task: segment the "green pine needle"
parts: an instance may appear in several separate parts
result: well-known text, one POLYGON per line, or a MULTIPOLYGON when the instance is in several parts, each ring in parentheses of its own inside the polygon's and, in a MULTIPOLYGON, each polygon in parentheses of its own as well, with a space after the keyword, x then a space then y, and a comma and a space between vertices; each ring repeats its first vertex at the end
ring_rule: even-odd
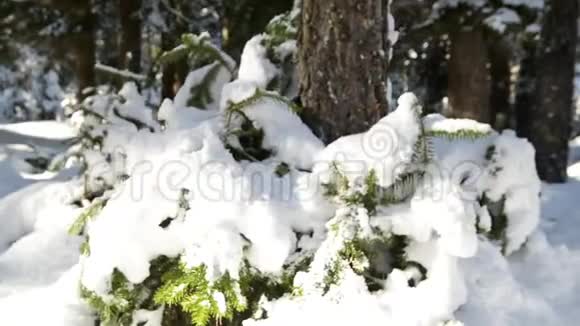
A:
POLYGON ((79 235, 83 234, 86 223, 91 219, 100 213, 100 212, 106 204, 107 200, 100 199, 96 199, 92 204, 79 215, 75 221, 69 228, 68 233, 71 235, 79 235))
POLYGON ((154 299, 157 304, 164 304, 174 306, 178 306, 191 317, 192 323, 197 326, 207 326, 210 320, 219 320, 223 318, 230 320, 233 319, 235 313, 246 310, 246 305, 241 295, 238 282, 227 274, 212 282, 209 281, 206 274, 207 268, 203 265, 191 268, 186 267, 182 262, 178 267, 168 270, 162 277, 162 284, 155 293, 154 299), (223 293, 226 303, 226 311, 221 311, 214 297, 217 292, 223 293))

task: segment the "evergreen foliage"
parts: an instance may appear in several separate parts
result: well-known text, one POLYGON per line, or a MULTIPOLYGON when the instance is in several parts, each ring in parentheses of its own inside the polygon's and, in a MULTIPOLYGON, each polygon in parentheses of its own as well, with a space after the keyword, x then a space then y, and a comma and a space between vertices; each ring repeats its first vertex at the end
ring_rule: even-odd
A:
POLYGON ((330 232, 339 238, 341 234, 354 234, 342 240, 341 248, 335 257, 326 264, 326 273, 322 281, 324 294, 333 286, 341 282, 341 273, 347 268, 364 277, 370 291, 382 290, 389 271, 395 268, 403 270, 412 265, 420 265, 419 263, 408 261, 405 252, 408 242, 405 236, 389 233, 385 233, 381 230, 373 228, 365 231, 364 221, 361 225, 361 214, 368 215, 367 219, 372 219, 380 207, 404 202, 416 190, 417 182, 421 177, 421 172, 403 177, 386 190, 378 185, 376 172, 372 169, 365 178, 362 185, 353 185, 345 175, 341 173, 337 165, 333 164, 331 168, 331 182, 324 184, 326 195, 336 200, 341 204, 352 209, 345 217, 336 217, 328 223, 330 232), (384 266, 385 261, 390 261, 389 266, 384 266), (357 210, 363 207, 363 212, 357 210))
POLYGON ((182 60, 186 60, 191 71, 196 71, 203 74, 199 80, 190 85, 189 96, 187 103, 188 106, 204 110, 207 110, 210 104, 218 101, 219 94, 212 94, 212 89, 218 80, 218 77, 222 70, 228 74, 230 78, 234 76, 236 68, 235 62, 226 54, 212 43, 212 39, 208 33, 204 32, 199 34, 183 34, 181 38, 181 44, 173 49, 165 52, 160 57, 159 62, 164 66, 178 62, 182 60))
MULTIPOLYGON (((278 276, 262 274, 248 266, 243 267, 240 275, 225 274, 214 280, 209 280, 206 274, 207 269, 205 265, 189 267, 177 258, 160 257, 151 262, 151 276, 142 284, 132 284, 116 269, 111 276, 111 289, 108 295, 103 297, 81 286, 82 296, 97 313, 102 325, 131 325, 134 311, 141 309, 152 310, 164 305, 166 313, 184 315, 184 320, 200 326, 218 322, 234 322, 242 317, 247 318, 260 309, 262 296, 272 299, 278 298, 288 293, 300 294, 301 290, 293 285, 294 274, 307 268, 308 255, 288 265, 285 274, 278 276)), ((122 96, 106 91, 87 98, 76 110, 83 118, 80 136, 70 152, 82 159, 86 154, 99 157, 102 161, 111 163, 115 159, 123 160, 123 156, 114 156, 104 144, 117 126, 129 123, 139 129, 149 126, 140 120, 122 115, 117 108, 123 100, 122 96)), ((261 161, 271 156, 271 151, 263 147, 264 132, 243 112, 249 107, 264 101, 272 101, 282 104, 292 111, 297 112, 301 109, 285 97, 265 90, 257 89, 254 95, 239 102, 230 102, 225 110, 225 128, 222 139, 236 160, 261 161)), ((220 70, 226 68, 231 74, 234 68, 226 55, 209 43, 207 35, 203 34, 199 36, 189 34, 182 37, 183 44, 163 55, 161 62, 168 63, 187 57, 192 67, 210 67, 198 83, 191 84, 190 95, 186 105, 206 110, 209 103, 218 100, 212 97, 210 88, 220 70)), ((82 234, 88 221, 97 217, 101 209, 107 204, 108 190, 115 189, 117 183, 125 178, 121 174, 109 184, 107 180, 96 189, 88 173, 85 177, 85 198, 92 200, 92 204, 86 208, 70 228, 71 234, 82 234)), ((186 197, 188 190, 182 188, 177 216, 169 216, 158 225, 167 229, 175 218, 183 218, 190 205, 186 197)), ((282 177, 291 171, 287 163, 280 163, 275 172, 277 176, 282 177)), ((90 257, 89 239, 87 234, 80 250, 85 255, 90 257)), ((84 159, 86 171, 90 171, 93 163, 90 159, 84 159)), ((152 126, 151 131, 159 130, 157 126, 152 126)), ((174 318, 168 315, 167 320, 174 318)))
POLYGON ((191 89, 191 96, 187 103, 189 107, 192 106, 198 108, 206 108, 208 104, 216 100, 212 96, 210 91, 209 86, 215 79, 220 69, 220 65, 214 63, 202 80, 199 84, 193 85, 191 89))
POLYGON ((295 90, 297 81, 296 78, 295 55, 296 55, 295 45, 297 37, 297 28, 300 12, 297 8, 286 13, 273 18, 266 27, 262 44, 265 47, 268 60, 272 62, 279 72, 268 84, 267 89, 275 91, 287 97, 292 98, 296 96, 295 90))
POLYGON ((85 226, 88 221, 94 217, 99 214, 99 213, 106 204, 106 200, 95 199, 91 205, 84 210, 70 227, 68 232, 72 235, 79 235, 83 234, 85 226))
POLYGON ((158 288, 162 281, 166 270, 170 269, 172 270, 177 269, 177 259, 161 256, 151 262, 150 275, 142 284, 134 284, 128 281, 124 275, 119 271, 115 269, 111 276, 110 294, 105 297, 100 296, 81 285, 80 290, 81 295, 85 300, 98 314, 98 319, 101 326, 128 326, 132 324, 134 311, 141 309, 153 310, 157 308, 156 295, 152 290, 158 288))
MULTIPOLYGON (((413 148, 413 154, 391 183, 383 186, 374 168, 360 178, 352 180, 336 161, 331 164, 329 180, 323 185, 325 199, 336 207, 335 214, 326 221, 327 234, 318 248, 303 249, 296 245, 295 250, 286 260, 280 275, 262 273, 252 266, 246 254, 251 244, 242 232, 234 233, 245 241, 238 276, 227 270, 214 277, 209 274, 211 266, 202 264, 186 265, 184 252, 172 258, 161 256, 150 262, 150 276, 141 284, 133 284, 116 268, 111 275, 110 291, 104 297, 81 287, 81 294, 97 313, 102 325, 131 325, 136 310, 152 310, 164 307, 164 323, 178 315, 189 324, 204 326, 215 324, 236 325, 247 319, 264 317, 265 302, 283 298, 305 297, 315 293, 322 296, 330 295, 333 290, 340 287, 346 276, 353 275, 364 280, 369 291, 375 293, 386 289, 387 278, 393 270, 409 271, 408 286, 414 287, 427 278, 428 269, 407 255, 413 240, 410 236, 397 233, 394 229, 374 224, 378 216, 387 209, 408 204, 422 185, 429 166, 435 160, 433 138, 441 138, 451 142, 468 140, 473 141, 483 139, 491 135, 467 128, 452 132, 440 130, 425 130, 420 106, 413 105, 414 122, 419 131, 410 144, 413 148)), ((216 111, 222 129, 216 133, 235 160, 248 164, 268 160, 276 155, 275 151, 264 147, 265 129, 251 118, 248 109, 267 102, 278 104, 297 114, 303 110, 290 100, 286 87, 276 81, 263 89, 257 88, 253 94, 237 102, 230 101, 216 111)), ((217 48, 209 43, 208 35, 183 35, 182 45, 164 54, 161 59, 164 64, 187 58, 196 73, 205 72, 195 83, 185 86, 191 91, 186 106, 209 110, 210 103, 216 102, 211 90, 221 69, 226 69, 233 79, 235 64, 217 48)), ((103 94, 99 97, 90 97, 81 111, 86 125, 81 134, 81 146, 77 148, 79 154, 94 154, 110 162, 124 157, 113 156, 104 145, 114 126, 130 127, 135 130, 150 129, 153 133, 160 129, 158 125, 125 114, 118 109, 121 99, 115 94, 103 94), (95 104, 102 104, 95 110, 95 104)), ((261 45, 266 48, 268 59, 279 68, 285 63, 291 63, 292 55, 280 57, 279 47, 296 37, 296 12, 275 18, 268 26, 261 45)), ((88 221, 98 217, 100 210, 107 204, 108 194, 127 175, 121 174, 95 188, 91 183, 91 203, 70 228, 71 234, 82 234, 88 221)), ((174 219, 181 221, 192 217, 186 213, 190 208, 189 190, 182 187, 176 215, 162 216, 155 224, 166 231, 171 230, 174 219)), ((491 212, 492 228, 485 236, 504 245, 508 217, 503 214, 503 203, 498 213, 491 212)), ((279 179, 296 172, 291 166, 292 162, 279 162, 273 172, 279 179)), ((87 240, 82 247, 83 254, 90 259, 91 251, 87 240)), ((310 231, 294 231, 298 242, 310 231)), ((482 193, 480 205, 492 206, 482 193)), ((487 161, 492 162, 495 156, 493 148, 488 153, 487 161)), ((292 72, 280 69, 283 75, 292 79, 292 72)))
POLYGON ((264 131, 260 128, 255 126, 253 121, 244 113, 244 109, 252 106, 260 102, 269 100, 284 104, 291 110, 298 113, 301 109, 295 104, 283 96, 257 88, 252 96, 235 103, 230 102, 226 110, 226 130, 224 142, 236 160, 263 161, 272 155, 271 151, 262 147, 264 135, 264 131), (238 128, 234 120, 241 119, 241 123, 238 128), (237 142, 231 142, 227 141, 232 137, 236 138, 237 142))
POLYGON ((188 313, 193 324, 197 326, 205 326, 212 320, 218 322, 223 318, 229 320, 233 319, 234 314, 245 310, 246 306, 245 299, 242 297, 239 283, 227 274, 224 275, 218 279, 210 282, 207 278, 206 273, 206 267, 202 265, 193 268, 189 268, 182 263, 178 267, 167 270, 162 277, 162 285, 155 293, 155 302, 159 304, 174 305, 178 305, 186 313, 188 313))
POLYGON ((231 59, 227 58, 223 52, 211 44, 211 39, 209 33, 202 33, 198 35, 192 34, 184 34, 181 38, 182 44, 169 51, 163 53, 160 59, 161 64, 167 64, 174 63, 184 58, 187 58, 190 67, 195 68, 203 66, 211 63, 217 61, 225 68, 233 73, 235 68, 232 64, 231 59))

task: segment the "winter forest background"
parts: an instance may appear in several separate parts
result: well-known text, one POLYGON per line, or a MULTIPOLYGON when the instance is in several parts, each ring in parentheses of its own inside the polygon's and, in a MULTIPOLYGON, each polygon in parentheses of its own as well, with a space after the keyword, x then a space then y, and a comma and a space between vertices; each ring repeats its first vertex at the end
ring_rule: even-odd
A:
POLYGON ((94 326, 327 325, 472 326, 577 325, 580 317, 580 86, 579 3, 571 0, 0 0, 0 325, 94 326))

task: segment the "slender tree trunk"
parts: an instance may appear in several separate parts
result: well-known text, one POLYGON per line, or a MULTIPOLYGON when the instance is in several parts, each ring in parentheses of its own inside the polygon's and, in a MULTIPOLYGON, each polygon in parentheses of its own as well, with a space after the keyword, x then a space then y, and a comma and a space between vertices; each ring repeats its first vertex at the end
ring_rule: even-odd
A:
POLYGON ((523 55, 520 61, 520 67, 516 87, 515 110, 516 130, 519 137, 529 138, 531 127, 530 115, 529 114, 534 101, 534 96, 537 85, 536 78, 537 80, 537 58, 536 58, 538 43, 533 37, 529 37, 523 41, 523 55))
MULTIPOLYGON (((97 61, 104 63, 106 65, 113 67, 123 67, 124 61, 119 54, 122 42, 116 37, 121 29, 121 25, 117 18, 120 16, 120 7, 117 2, 106 0, 93 0, 95 18, 98 23, 95 28, 97 36, 100 39, 96 46, 96 51, 97 61)), ((101 74, 98 74, 99 83, 107 83, 110 79, 112 83, 114 80, 113 76, 107 76, 101 80, 101 74)))
POLYGON ((571 112, 572 108, 574 67, 577 32, 578 0, 546 0, 545 5, 541 48, 538 55, 538 81, 536 105, 532 106, 530 113, 531 127, 530 139, 536 148, 536 160, 538 172, 541 178, 548 182, 564 182, 567 177, 566 173, 568 152, 568 142, 571 130, 571 112))
MULTIPOLYGON (((163 65, 162 76, 162 88, 161 90, 163 99, 168 98, 173 99, 181 86, 182 86, 189 71, 187 60, 184 58, 175 62, 163 65)), ((171 33, 162 33, 162 49, 165 51, 171 50, 178 45, 178 39, 171 33)), ((181 36, 181 33, 177 34, 181 36)))
POLYGON ((448 94, 451 111, 451 116, 459 118, 467 118, 488 123, 492 120, 489 110, 490 88, 490 77, 487 69, 488 57, 483 32, 480 28, 475 28, 470 30, 462 30, 456 31, 451 34, 451 45, 449 65, 448 88, 448 94))
POLYGON ((322 121, 323 139, 328 142, 346 134, 365 131, 388 111, 386 95, 386 77, 388 62, 387 56, 389 47, 387 36, 387 26, 388 8, 387 1, 377 0, 359 0, 355 1, 333 0, 322 1, 318 0, 303 0, 302 6, 301 28, 299 38, 298 64, 300 76, 301 100, 304 106, 318 115, 322 121))
POLYGON ((428 53, 425 63, 425 73, 424 80, 426 87, 426 91, 424 107, 424 114, 432 113, 440 111, 440 104, 442 103, 442 99, 446 96, 447 88, 446 90, 448 75, 446 56, 447 52, 444 44, 441 44, 440 38, 433 38, 429 45, 428 53))
POLYGON ((120 46, 121 54, 121 62, 124 68, 134 72, 140 72, 141 60, 141 19, 138 11, 141 9, 141 0, 118 0, 121 26, 120 46))
POLYGON ((79 97, 83 99, 83 90, 89 87, 94 86, 95 82, 95 65, 96 61, 95 46, 95 21, 94 16, 92 13, 91 2, 88 0, 82 2, 82 16, 80 20, 81 22, 79 26, 78 40, 72 44, 76 59, 76 72, 78 81, 79 97))
POLYGON ((490 107, 491 118, 490 123, 498 130, 507 129, 510 125, 511 118, 510 93, 510 84, 511 74, 510 67, 511 49, 505 40, 494 39, 492 42, 489 42, 489 51, 491 84, 490 107))
MULTIPOLYGON (((179 45, 182 34, 188 32, 197 33, 197 30, 188 30, 188 20, 190 19, 188 10, 185 10, 186 0, 167 0, 162 7, 164 16, 167 23, 167 30, 162 33, 161 38, 161 47, 163 51, 168 51, 179 45), (178 11, 180 15, 176 14, 178 11)), ((162 71, 162 98, 168 98, 173 99, 179 89, 183 83, 188 72, 187 62, 185 58, 176 62, 170 63, 163 66, 162 71)))

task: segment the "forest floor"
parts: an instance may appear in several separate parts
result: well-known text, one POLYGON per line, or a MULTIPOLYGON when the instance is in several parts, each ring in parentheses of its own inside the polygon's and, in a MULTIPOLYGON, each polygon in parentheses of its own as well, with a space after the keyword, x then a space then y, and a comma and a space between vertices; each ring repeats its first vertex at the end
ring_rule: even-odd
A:
MULTIPOLYGON (((65 140, 74 135, 68 126, 56 122, 29 122, 20 124, 0 125, 0 326, 22 325, 77 326, 94 325, 90 313, 77 296, 77 287, 80 238, 67 235, 67 228, 79 213, 79 209, 66 204, 73 188, 69 180, 77 171, 66 170, 58 174, 50 173, 35 174, 28 171, 23 160, 31 155, 33 147, 40 151, 48 152, 63 150, 65 140)), ((580 138, 571 143, 571 158, 568 183, 559 185, 542 185, 542 217, 539 229, 523 250, 509 257, 507 266, 490 266, 474 294, 470 293, 467 305, 459 310, 456 315, 466 326, 481 325, 498 325, 498 320, 504 325, 517 326, 522 325, 575 325, 580 318, 580 252, 580 149, 580 138), (504 284, 506 277, 513 281, 504 284)))

